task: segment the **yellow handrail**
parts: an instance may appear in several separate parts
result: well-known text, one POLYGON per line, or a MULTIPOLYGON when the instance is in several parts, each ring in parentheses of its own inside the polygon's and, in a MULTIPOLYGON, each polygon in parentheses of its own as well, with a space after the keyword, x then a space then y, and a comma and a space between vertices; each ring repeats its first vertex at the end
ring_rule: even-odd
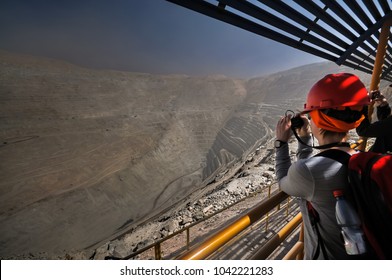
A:
POLYGON ((178 259, 187 260, 197 260, 204 259, 210 255, 230 240, 240 232, 258 220, 272 209, 281 202, 288 198, 287 194, 281 191, 274 195, 269 199, 265 201, 245 215, 241 217, 234 222, 217 233, 195 248, 183 255, 178 259))
MULTIPOLYGON (((254 223, 259 221, 275 207, 285 200, 289 198, 289 196, 281 191, 280 191, 264 201, 252 210, 221 230, 199 245, 176 259, 188 260, 205 259, 235 237, 242 231, 254 223)), ((186 230, 187 235, 186 237, 187 241, 186 248, 188 249, 190 240, 189 231, 189 227, 171 235, 147 247, 122 259, 129 259, 141 253, 150 248, 154 248, 156 260, 162 259, 161 252, 161 245, 165 240, 169 239, 186 230)), ((297 216, 279 232, 281 242, 275 244, 277 244, 275 248, 295 229, 300 221, 297 216)), ((117 259, 114 256, 113 259, 117 259)))
POLYGON ((255 260, 261 260, 265 259, 275 250, 302 221, 302 215, 303 214, 299 213, 285 226, 276 234, 262 247, 253 255, 252 259, 255 260))
POLYGON ((297 259, 297 256, 303 252, 304 246, 304 242, 298 241, 290 250, 284 257, 283 260, 292 260, 297 259))
POLYGON ((283 258, 283 260, 294 260, 294 259, 298 260, 302 260, 304 256, 304 225, 302 221, 301 226, 301 228, 298 242, 293 246, 290 250, 283 258))

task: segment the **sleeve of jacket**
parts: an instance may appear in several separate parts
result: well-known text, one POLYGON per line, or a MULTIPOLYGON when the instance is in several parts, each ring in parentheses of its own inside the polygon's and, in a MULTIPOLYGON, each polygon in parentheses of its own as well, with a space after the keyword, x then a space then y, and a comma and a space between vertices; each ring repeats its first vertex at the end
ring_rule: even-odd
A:
POLYGON ((387 104, 383 106, 378 106, 377 109, 377 116, 378 120, 383 120, 390 116, 391 114, 391 106, 390 108, 389 104, 387 104))
POLYGON ((301 159, 294 163, 293 163, 289 169, 287 176, 283 177, 279 182, 280 189, 289 195, 296 197, 304 198, 311 201, 314 194, 314 179, 306 163, 306 159, 301 159))
POLYGON ((371 124, 370 123, 368 118, 365 118, 361 123, 356 129, 356 131, 359 136, 366 137, 378 137, 386 134, 390 134, 392 129, 392 117, 389 117, 385 119, 380 121, 377 121, 371 124))
POLYGON ((359 136, 366 137, 376 137, 370 135, 371 129, 369 129, 370 125, 370 122, 368 118, 367 106, 365 106, 366 109, 363 113, 365 117, 358 127, 357 126, 356 131, 359 136))
MULTIPOLYGON (((298 145, 297 157, 300 159, 296 162, 291 165, 291 160, 289 154, 289 149, 288 145, 285 145, 281 148, 276 150, 276 173, 278 182, 281 189, 283 191, 290 195, 300 197, 307 197, 313 192, 307 188, 312 185, 313 185, 311 181, 313 180, 312 176, 310 172, 305 163, 306 159, 311 156, 312 152, 312 148, 300 143, 298 145)), ((311 137, 307 137, 302 139, 306 143, 310 145, 312 141, 311 137)))
POLYGON ((367 106, 364 107, 363 113, 365 116, 364 120, 361 123, 356 129, 356 131, 359 136, 366 137, 378 137, 382 135, 389 134, 391 129, 391 123, 388 117, 382 120, 380 119, 380 115, 384 115, 388 113, 386 112, 388 111, 390 115, 390 109, 389 105, 381 107, 377 107, 377 111, 378 117, 379 120, 373 123, 370 123, 368 116, 367 106))
POLYGON ((284 177, 286 176, 291 165, 291 159, 289 153, 289 146, 286 142, 281 148, 277 149, 276 150, 276 158, 275 167, 277 180, 279 181, 284 177))
POLYGON ((308 145, 305 145, 300 142, 298 143, 298 147, 297 154, 296 154, 298 159, 304 159, 308 158, 312 156, 313 149, 314 148, 310 147, 312 143, 312 139, 310 136, 306 137, 301 138, 302 141, 308 145))
MULTIPOLYGON (((287 175, 289 169, 291 165, 291 159, 289 153, 289 146, 290 145, 286 144, 280 148, 276 150, 276 160, 275 167, 277 179, 278 181, 280 180, 287 175)), ((300 138, 309 146, 303 145, 303 144, 299 142, 298 144, 297 157, 298 159, 302 159, 310 157, 312 153, 313 149, 310 147, 312 143, 312 139, 309 135, 309 137, 300 138)))

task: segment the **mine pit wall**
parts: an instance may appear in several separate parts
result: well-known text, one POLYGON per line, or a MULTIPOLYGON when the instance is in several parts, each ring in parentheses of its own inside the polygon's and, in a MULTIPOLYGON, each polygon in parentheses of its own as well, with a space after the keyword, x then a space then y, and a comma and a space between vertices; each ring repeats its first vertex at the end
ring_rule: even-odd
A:
POLYGON ((269 136, 267 128, 263 123, 262 119, 238 117, 232 117, 218 133, 216 138, 211 148, 208 152, 206 166, 203 171, 203 177, 207 179, 213 180, 213 177, 217 174, 228 168, 238 161, 244 161, 249 154, 255 150, 257 145, 261 145, 267 141, 269 136))
POLYGON ((203 169, 206 165, 206 155, 215 140, 219 130, 245 96, 244 81, 221 77, 190 77, 182 75, 156 76, 147 74, 92 70, 57 61, 0 52, 0 134, 2 142, 0 153, 0 246, 0 257, 42 252, 52 255, 67 250, 78 250, 91 246, 114 236, 116 232, 137 224, 160 212, 194 191, 204 180, 203 169))

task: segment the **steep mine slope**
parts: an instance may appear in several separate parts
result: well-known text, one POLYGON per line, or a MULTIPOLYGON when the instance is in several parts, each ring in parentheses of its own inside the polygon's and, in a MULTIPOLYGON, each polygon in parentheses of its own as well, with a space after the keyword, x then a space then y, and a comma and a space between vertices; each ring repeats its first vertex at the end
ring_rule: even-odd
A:
POLYGON ((116 232, 132 227, 165 209, 208 183, 218 179, 220 173, 237 161, 244 160, 249 153, 269 138, 277 117, 286 109, 299 107, 308 87, 325 72, 335 72, 338 68, 329 63, 312 65, 246 81, 219 76, 209 77, 192 77, 180 75, 160 76, 147 74, 87 69, 59 61, 20 55, 0 51, 0 227, 0 257, 6 257, 31 252, 52 252, 89 247, 113 236, 116 232))
POLYGON ((245 95, 243 82, 222 77, 195 78, 184 76, 155 76, 146 74, 91 70, 53 60, 16 55, 0 52, 0 116, 1 120, 0 175, 0 222, 1 226, 0 251, 1 255, 26 251, 57 250, 88 246, 106 237, 122 226, 137 221, 159 209, 168 206, 202 183, 202 170, 205 163, 205 157, 219 130, 233 109, 241 102, 245 95))

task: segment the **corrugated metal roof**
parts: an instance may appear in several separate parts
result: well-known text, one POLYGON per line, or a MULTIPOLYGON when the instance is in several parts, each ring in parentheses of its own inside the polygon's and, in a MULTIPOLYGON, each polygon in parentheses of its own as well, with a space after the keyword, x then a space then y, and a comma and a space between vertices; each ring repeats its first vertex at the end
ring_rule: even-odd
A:
MULTIPOLYGON (((166 0, 190 9, 284 44, 336 63, 340 65, 345 65, 364 72, 371 74, 373 70, 378 41, 381 27, 387 22, 392 22, 392 5, 390 0, 359 1, 353 0, 342 0, 338 1, 330 0, 293 0, 289 1, 269 0, 166 0)), ((392 50, 391 41, 389 39, 381 79, 392 81, 392 50)))

